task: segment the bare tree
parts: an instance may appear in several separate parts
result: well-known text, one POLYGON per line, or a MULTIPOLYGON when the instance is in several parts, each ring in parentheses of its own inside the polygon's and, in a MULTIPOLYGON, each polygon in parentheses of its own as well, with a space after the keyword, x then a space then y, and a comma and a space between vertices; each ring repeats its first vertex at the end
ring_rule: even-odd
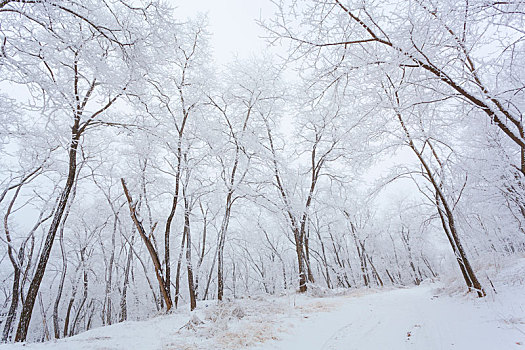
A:
MULTIPOLYGON (((476 292, 479 297, 484 297, 486 294, 475 274, 459 236, 454 212, 454 208, 461 195, 461 191, 455 201, 451 201, 446 194, 445 184, 445 166, 438 154, 437 149, 434 145, 434 140, 429 137, 425 137, 424 129, 420 131, 424 138, 422 142, 422 146, 418 147, 404 120, 401 110, 401 99, 398 86, 396 86, 390 76, 387 76, 389 87, 384 89, 391 94, 391 104, 398 122, 404 134, 406 143, 416 156, 421 166, 420 172, 431 185, 432 196, 427 196, 435 205, 444 231, 450 244, 468 288, 476 292), (437 164, 436 170, 432 170, 431 159, 437 164), (430 151, 425 153, 425 147, 430 151)), ((404 74, 401 79, 400 86, 403 82, 404 74)))

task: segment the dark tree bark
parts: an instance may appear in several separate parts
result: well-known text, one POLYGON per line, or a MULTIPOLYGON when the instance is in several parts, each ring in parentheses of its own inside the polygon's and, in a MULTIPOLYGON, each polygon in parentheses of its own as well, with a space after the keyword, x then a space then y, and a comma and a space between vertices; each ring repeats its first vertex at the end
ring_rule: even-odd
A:
POLYGON ((18 303, 20 298, 20 291, 19 293, 21 271, 20 267, 21 261, 23 258, 23 247, 20 248, 18 256, 15 256, 15 252, 12 246, 12 241, 8 223, 10 214, 22 187, 22 183, 16 190, 4 216, 4 229, 8 246, 8 255, 13 268, 13 279, 12 288, 11 303, 5 323, 2 336, 2 341, 5 342, 9 340, 13 321, 15 320, 18 307, 18 303))
POLYGON ((83 77, 79 70, 78 51, 76 51, 72 67, 74 74, 74 78, 73 82, 75 102, 73 121, 68 152, 68 172, 65 185, 58 200, 57 206, 44 243, 42 248, 40 257, 28 290, 26 298, 24 302, 17 330, 15 340, 17 342, 25 341, 29 327, 34 306, 38 293, 47 265, 56 234, 62 219, 65 210, 68 203, 71 191, 75 183, 77 171, 77 152, 81 138, 84 134, 87 128, 91 127, 98 117, 111 107, 122 94, 122 92, 111 98, 109 98, 108 102, 95 112, 86 117, 83 122, 83 114, 97 83, 96 77, 91 81, 87 90, 83 96, 81 92, 81 85, 80 81, 83 77))
POLYGON ((74 186, 72 191, 71 200, 69 201, 64 214, 64 217, 60 225, 59 234, 59 241, 61 253, 62 263, 62 270, 59 284, 57 294, 55 300, 53 311, 53 323, 54 335, 56 339, 60 338, 59 311, 59 307, 62 296, 66 275, 67 269, 67 259, 64 244, 64 240, 63 238, 65 225, 69 216, 71 205, 74 200, 76 196, 76 186, 78 179, 78 171, 77 174, 77 178, 74 186))
POLYGON ((24 263, 26 244, 30 238, 34 241, 34 233, 39 227, 53 215, 53 210, 47 217, 43 218, 44 211, 41 211, 38 219, 34 226, 29 233, 28 238, 23 241, 17 253, 12 245, 12 240, 9 225, 9 218, 12 212, 15 203, 23 186, 40 174, 43 164, 26 176, 22 178, 20 182, 5 189, 0 196, 1 203, 9 191, 15 189, 15 192, 7 208, 3 221, 9 259, 13 268, 13 281, 11 291, 11 302, 5 322, 2 334, 2 341, 5 342, 11 339, 11 330, 16 317, 19 301, 24 300, 23 295, 23 285, 21 285, 21 277, 23 282, 25 275, 29 269, 32 255, 32 248, 29 258, 25 273, 22 276, 22 268, 24 263))
MULTIPOLYGON (((76 282, 72 287, 72 292, 68 305, 66 312, 66 316, 64 321, 63 336, 67 337, 69 333, 69 329, 71 314, 75 300, 77 291, 78 289, 78 281, 76 281, 76 282)), ((77 267, 77 271, 78 273, 78 269, 81 266, 77 267)))
MULTIPOLYGON (((454 214, 447 198, 442 190, 442 184, 431 169, 429 164, 425 159, 422 153, 417 147, 412 138, 410 133, 405 124, 401 114, 396 107, 395 109, 397 118, 407 139, 407 143, 418 159, 422 167, 422 171, 433 188, 435 199, 435 204, 445 233, 448 239, 461 271, 467 285, 469 291, 475 291, 480 298, 487 295, 476 276, 460 240, 456 227, 454 214)), ((431 150, 439 165, 442 167, 441 161, 439 160, 430 140, 425 141, 431 150)), ((394 93, 396 106, 399 106, 400 102, 399 96, 396 89, 394 93)), ((392 81, 389 82, 393 85, 392 81)))
MULTIPOLYGON (((155 271, 160 290, 166 304, 167 311, 171 310, 172 304, 171 298, 168 292, 166 286, 166 282, 162 275, 162 267, 156 251, 151 241, 145 231, 142 225, 137 216, 136 209, 136 203, 134 203, 132 198, 126 186, 124 179, 121 179, 121 183, 125 194, 127 199, 131 217, 141 237, 144 242, 149 253, 152 261, 154 265, 155 271)), ((152 231, 151 235, 154 233, 152 231)))
POLYGON ((77 161, 77 150, 82 132, 80 129, 80 115, 75 120, 72 130, 72 137, 69 152, 69 170, 65 186, 60 197, 54 217, 45 240, 37 267, 29 288, 22 310, 19 323, 16 334, 15 341, 20 342, 25 341, 27 334, 34 306, 49 258, 54 239, 60 223, 69 198, 70 193, 73 186, 76 175, 77 161))
POLYGON ((54 334, 56 340, 60 338, 59 311, 59 307, 62 296, 63 289, 65 281, 67 269, 67 261, 63 239, 64 224, 60 229, 59 238, 59 242, 61 250, 62 264, 62 270, 59 284, 57 294, 55 300, 53 311, 53 318, 54 334))
MULTIPOLYGON (((181 145, 185 122, 187 115, 186 113, 185 116, 182 129, 179 132, 179 137, 177 149, 177 165, 175 177, 175 193, 172 200, 172 205, 166 222, 164 238, 164 262, 166 274, 165 276, 167 292, 171 297, 171 273, 170 250, 170 243, 171 227, 175 214, 178 202, 181 167, 182 147, 181 145)), ((175 301, 175 307, 177 307, 178 291, 176 291, 175 301)))
MULTIPOLYGON (((468 76, 467 80, 473 82, 475 87, 471 90, 462 83, 466 80, 463 74, 457 81, 443 69, 432 61, 431 57, 417 47, 415 51, 421 54, 419 58, 409 50, 399 46, 383 35, 385 33, 372 18, 368 19, 359 17, 360 13, 356 15, 339 0, 336 0, 336 4, 349 18, 353 22, 365 32, 368 39, 347 43, 343 42, 338 44, 345 47, 356 44, 361 45, 366 43, 379 44, 389 48, 405 57, 413 65, 404 65, 412 68, 421 69, 431 74, 440 82, 454 91, 458 97, 468 102, 487 116, 493 124, 501 130, 520 150, 520 171, 525 175, 525 133, 520 111, 513 112, 507 103, 489 90, 488 86, 484 84, 479 76, 479 71, 470 55, 470 51, 454 30, 441 20, 435 10, 422 6, 424 10, 443 26, 444 30, 451 36, 456 43, 458 52, 465 64, 465 72, 468 76)), ((366 10, 362 13, 369 14, 366 10)))
POLYGON ((273 142, 273 138, 269 124, 267 122, 266 126, 267 130, 267 134, 271 152, 272 152, 272 157, 274 176, 279 193, 285 207, 285 211, 290 223, 294 238, 295 248, 298 264, 299 290, 302 294, 307 291, 307 273, 305 269, 303 252, 304 250, 304 237, 301 233, 305 231, 300 229, 300 225, 291 210, 291 204, 290 206, 288 195, 284 188, 278 166, 275 148, 273 142))

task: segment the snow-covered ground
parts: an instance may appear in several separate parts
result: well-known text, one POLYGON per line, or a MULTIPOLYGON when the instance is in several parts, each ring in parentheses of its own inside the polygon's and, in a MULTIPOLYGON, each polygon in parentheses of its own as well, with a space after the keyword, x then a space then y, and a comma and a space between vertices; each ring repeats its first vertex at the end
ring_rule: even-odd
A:
POLYGON ((167 316, 160 316, 144 322, 128 322, 92 330, 67 339, 40 344, 14 344, 0 346, 0 350, 23 349, 34 350, 107 349, 151 349, 174 350, 197 349, 238 349, 245 348, 262 350, 279 349, 346 349, 390 349, 469 349, 484 350, 525 349, 525 289, 521 286, 510 286, 481 300, 469 295, 448 295, 439 284, 427 283, 421 286, 407 289, 355 290, 343 295, 323 297, 306 296, 294 294, 271 298, 263 296, 224 303, 220 307, 214 302, 200 303, 198 310, 192 314, 181 310, 167 316))

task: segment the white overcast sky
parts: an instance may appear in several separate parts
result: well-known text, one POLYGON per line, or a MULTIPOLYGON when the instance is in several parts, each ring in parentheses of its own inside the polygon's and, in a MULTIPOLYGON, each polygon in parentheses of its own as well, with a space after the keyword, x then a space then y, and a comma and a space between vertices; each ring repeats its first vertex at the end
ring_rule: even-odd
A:
POLYGON ((258 53, 265 49, 266 44, 264 40, 260 38, 264 34, 264 30, 255 23, 255 19, 271 17, 275 11, 275 7, 270 0, 171 0, 175 10, 176 16, 181 20, 195 15, 199 13, 208 13, 209 25, 209 31, 213 34, 212 43, 215 57, 219 63, 227 63, 235 54, 240 58, 245 58, 258 53))

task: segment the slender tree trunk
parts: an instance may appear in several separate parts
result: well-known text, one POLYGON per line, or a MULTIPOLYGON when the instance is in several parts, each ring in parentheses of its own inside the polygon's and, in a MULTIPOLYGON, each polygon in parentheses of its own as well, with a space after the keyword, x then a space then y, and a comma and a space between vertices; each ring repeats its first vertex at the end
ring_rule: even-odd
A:
POLYGON ((469 290, 475 290, 479 298, 487 295, 486 294, 475 274, 457 233, 455 226, 453 215, 448 206, 443 201, 441 197, 437 201, 438 210, 442 224, 446 227, 445 231, 446 233, 463 276, 469 290), (443 203, 444 209, 439 205, 443 203))
POLYGON ((426 257, 424 256, 422 256, 422 259, 426 266, 430 272, 433 278, 437 277, 437 275, 434 271, 430 263, 426 257))
POLYGON ((69 336, 73 336, 79 320, 80 319, 80 315, 88 297, 88 276, 85 261, 86 257, 85 256, 86 248, 82 248, 80 251, 81 262, 82 266, 83 286, 83 291, 82 298, 80 304, 76 310, 75 317, 70 331, 69 336))
POLYGON ((200 273, 201 267, 203 262, 206 250, 205 251, 206 246, 207 230, 207 211, 205 212, 202 207, 202 205, 200 205, 202 216, 203 214, 203 227, 202 242, 202 246, 200 250, 200 253, 197 265, 195 280, 195 291, 196 299, 200 298, 199 297, 199 293, 200 273))
POLYGON ((170 250, 170 241, 171 227, 175 214, 178 202, 181 167, 181 158, 182 148, 181 150, 182 135, 179 135, 178 145, 177 152, 177 167, 175 177, 175 193, 173 197, 171 209, 168 217, 166 223, 165 230, 164 245, 164 249, 165 281, 167 292, 171 298, 171 273, 170 250))
POLYGON ((408 257, 409 263, 410 266, 414 275, 414 281, 417 286, 421 283, 421 277, 416 270, 412 255, 409 237, 409 233, 408 228, 406 233, 405 234, 404 227, 402 227, 401 236, 407 250, 408 257))
POLYGON ((373 275, 375 279, 377 284, 382 287, 384 286, 384 284, 378 272, 373 263, 372 257, 366 253, 363 246, 363 249, 362 249, 367 260, 372 270, 372 275, 373 275))
POLYGON ((46 312, 43 304, 41 292, 39 292, 38 295, 39 302, 41 311, 42 321, 43 330, 45 342, 50 340, 50 335, 48 327, 47 317, 46 316, 46 312))
POLYGON ((386 270, 385 268, 385 271, 387 275, 388 276, 390 281, 391 281, 392 285, 395 285, 396 283, 393 277, 387 268, 386 270))
POLYGON ((236 291, 237 276, 236 271, 237 271, 236 268, 235 260, 233 261, 232 262, 232 282, 233 298, 235 299, 237 298, 236 291))
POLYGON ((336 272, 337 278, 339 281, 341 286, 349 288, 351 288, 351 284, 348 277, 344 260, 341 259, 339 253, 339 249, 333 236, 331 229, 329 227, 328 232, 330 236, 334 253, 336 260, 336 262, 339 267, 340 271, 336 272), (341 270, 343 275, 344 281, 341 277, 341 274, 341 270))
POLYGON ((127 321, 127 290, 129 282, 129 275, 131 264, 133 254, 132 247, 134 236, 132 236, 131 239, 126 265, 124 272, 124 278, 121 297, 120 308, 120 322, 127 321))
POLYGON ((177 264, 175 282, 175 298, 174 300, 176 309, 178 307, 178 303, 180 295, 180 276, 182 260, 185 245, 186 237, 186 232, 184 229, 183 234, 183 236, 182 236, 179 254, 177 264))
POLYGON ((62 260, 62 270, 59 284, 57 294, 55 300, 53 312, 53 318, 54 334, 56 339, 60 338, 59 311, 59 306, 62 296, 63 289, 65 281, 67 269, 67 259, 64 246, 63 237, 63 225, 60 230, 59 237, 59 241, 61 250, 62 260))
MULTIPOLYGON (((424 172, 434 189, 434 193, 436 198, 436 206, 445 232, 450 243, 468 288, 476 291, 478 297, 484 297, 486 294, 475 274, 468 259, 457 232, 453 213, 443 192, 440 183, 435 177, 428 164, 421 153, 417 148, 413 141, 409 132, 405 125, 400 113, 396 111, 397 117, 407 138, 408 144, 419 160, 424 172)), ((433 152, 434 156, 438 157, 429 141, 427 141, 433 152)), ((396 91, 396 98, 399 104, 399 98, 396 91)), ((437 159, 440 164, 442 163, 437 159)))
POLYGON ((58 229, 72 189, 75 181, 77 165, 76 155, 80 137, 79 127, 80 119, 76 117, 75 123, 72 129, 72 139, 69 151, 69 170, 65 186, 60 197, 54 217, 45 240, 37 267, 29 288, 22 310, 19 323, 16 334, 15 341, 20 342, 25 341, 29 327, 34 306, 47 264, 56 233, 58 229))
POLYGON ((394 238, 393 238, 392 234, 389 234, 392 242, 393 251, 394 253, 394 257, 396 261, 397 272, 397 276, 399 281, 402 281, 401 274, 401 270, 402 270, 400 266, 399 259, 397 254, 397 250, 395 244, 394 238))
POLYGON ((112 284, 113 270, 115 255, 116 235, 118 220, 118 218, 115 214, 111 242, 111 251, 110 255, 109 264, 107 268, 107 273, 105 293, 106 318, 105 322, 108 326, 112 324, 112 304, 111 293, 113 288, 112 284))
MULTIPOLYGON (((142 258, 138 253, 133 247, 133 243, 134 235, 132 235, 132 239, 130 244, 130 248, 131 248, 134 255, 136 257, 140 264, 144 273, 144 277, 145 277, 151 292, 157 311, 160 311, 161 309, 160 307, 161 303, 157 297, 154 286, 153 285, 148 274, 148 270, 142 258)), ((133 268, 131 271, 132 281, 133 279, 133 268)), ((162 295, 158 296, 162 298, 162 295)))
POLYGON ((369 280, 368 269, 365 255, 361 248, 364 245, 360 242, 358 242, 358 240, 353 223, 351 223, 351 226, 352 234, 358 255, 360 262, 361 272, 365 288, 369 286, 369 280))
MULTIPOLYGON (((72 202, 76 196, 76 186, 77 182, 76 180, 72 192, 71 199, 68 203, 64 215, 64 217, 60 225, 59 234, 59 241, 61 253, 62 263, 62 270, 59 284, 57 294, 55 300, 53 311, 53 321, 54 335, 56 339, 60 339, 59 311, 59 307, 62 296, 66 275, 67 269, 67 258, 65 249, 63 236, 64 234, 65 225, 69 216, 70 211, 72 202)), ((77 179, 78 181, 78 174, 77 179)))
POLYGON ((196 307, 196 301, 194 283, 193 274, 193 270, 191 258, 191 242, 190 219, 190 212, 189 203, 185 197, 185 205, 184 226, 184 230, 186 233, 186 258, 187 270, 188 284, 190 300, 190 310, 193 311, 196 307))
POLYGON ((310 283, 315 283, 315 279, 314 279, 311 267, 310 260, 309 239, 309 229, 305 231, 307 232, 303 232, 304 240, 304 249, 305 249, 304 253, 305 263, 307 271, 308 281, 310 283))
POLYGON ((13 277, 11 303, 5 323, 2 336, 2 341, 5 342, 10 340, 10 336, 12 325, 16 317, 20 295, 20 283, 21 271, 20 266, 22 263, 23 253, 24 247, 21 247, 18 256, 18 260, 12 247, 12 241, 8 221, 11 212, 22 187, 21 184, 17 189, 7 209, 4 219, 4 230, 6 235, 8 255, 14 272, 13 277))
POLYGON ((5 323, 2 338, 2 342, 6 342, 10 339, 10 334, 13 322, 16 317, 16 312, 18 307, 18 303, 20 296, 19 291, 20 271, 19 267, 14 269, 14 274, 12 288, 12 292, 11 303, 5 323))
MULTIPOLYGON (((68 305, 64 322, 63 337, 67 337, 69 333, 68 333, 71 314, 75 299, 78 288, 78 279, 75 284, 72 287, 72 292, 68 305)), ((78 267, 77 270, 78 272, 78 267)))
POLYGON ((223 259, 226 235, 229 223, 230 216, 231 202, 231 193, 229 193, 227 199, 225 212, 219 233, 218 245, 217 264, 217 297, 220 302, 223 298, 224 288, 224 279, 223 275, 224 257, 223 259))
POLYGON ((121 179, 121 183, 128 202, 131 217, 138 231, 146 246, 151 258, 154 265, 156 275, 160 290, 166 304, 167 311, 171 310, 172 304, 171 298, 166 288, 165 281, 162 275, 162 267, 156 251, 151 241, 145 231, 142 225, 137 216, 135 206, 127 188, 124 179, 121 179))
POLYGON ((327 288, 331 289, 332 287, 328 265, 328 263, 326 255, 325 246, 321 236, 319 230, 316 229, 317 236, 319 240, 321 247, 321 251, 322 255, 321 256, 325 271, 325 279, 327 284, 327 288))
POLYGON ((215 251, 215 253, 212 261, 212 265, 209 272, 205 289, 204 293, 203 300, 206 300, 208 295, 209 289, 213 275, 213 273, 217 259, 218 251, 218 242, 217 244, 217 248, 215 251))
MULTIPOLYGON (((305 231, 303 226, 302 230, 298 225, 306 223, 304 218, 300 224, 290 209, 291 207, 287 192, 286 192, 282 182, 277 161, 275 148, 273 143, 273 139, 270 126, 265 120, 268 139, 273 158, 273 166, 274 176, 279 193, 284 204, 286 213, 290 221, 294 237, 296 254, 297 254, 299 279, 299 290, 302 294, 307 291, 307 280, 306 282, 307 275, 305 270, 303 253, 304 249, 304 236, 301 234, 305 231)), ((307 215, 307 211, 312 198, 313 191, 315 187, 315 180, 313 180, 311 184, 310 192, 306 203, 306 207, 303 218, 307 215)), ((315 159, 315 153, 312 158, 315 159)))

